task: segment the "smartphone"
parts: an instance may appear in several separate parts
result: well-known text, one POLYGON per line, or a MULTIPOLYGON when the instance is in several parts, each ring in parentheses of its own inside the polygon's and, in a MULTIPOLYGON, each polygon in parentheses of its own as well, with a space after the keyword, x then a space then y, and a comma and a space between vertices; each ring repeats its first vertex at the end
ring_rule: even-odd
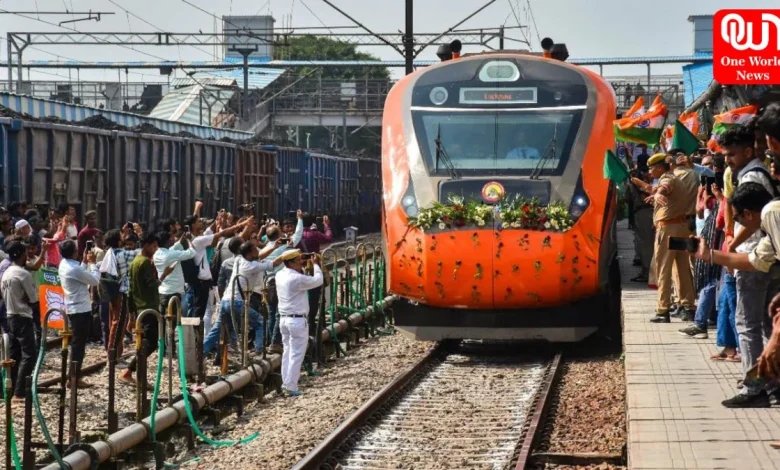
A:
POLYGON ((94 241, 87 241, 86 244, 86 250, 89 251, 93 249, 94 245, 94 241))
POLYGON ((295 211, 288 211, 287 216, 289 219, 294 220, 297 218, 297 212, 295 211))
POLYGON ((708 195, 712 196, 713 195, 711 186, 716 182, 715 178, 702 175, 700 178, 700 184, 705 187, 706 190, 708 195))
POLYGON ((707 155, 708 149, 706 148, 699 148, 698 150, 698 154, 703 156, 706 155, 707 155))
POLYGON ((723 191, 724 185, 724 173, 722 172, 716 172, 715 175, 714 180, 714 184, 723 191))
POLYGON ((697 252, 699 245, 699 239, 693 238, 671 237, 669 238, 668 247, 669 249, 675 251, 687 251, 693 253, 697 252))
POLYGON ((775 175, 780 175, 780 155, 770 152, 767 153, 771 153, 772 162, 774 165, 774 170, 775 175))
POLYGON ((323 225, 323 217, 321 216, 317 217, 316 218, 316 223, 318 226, 318 227, 323 225))
POLYGON ((189 225, 185 225, 184 229, 185 233, 191 233, 191 226, 189 225))

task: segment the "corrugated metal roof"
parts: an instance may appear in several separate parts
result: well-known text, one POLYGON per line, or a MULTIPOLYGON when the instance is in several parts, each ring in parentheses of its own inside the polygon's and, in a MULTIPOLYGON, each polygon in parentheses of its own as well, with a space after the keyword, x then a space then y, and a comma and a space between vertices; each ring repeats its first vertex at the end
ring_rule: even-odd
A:
MULTIPOLYGON (((253 90, 260 90, 264 89, 282 75, 287 69, 262 68, 263 69, 250 69, 248 76, 248 87, 253 90)), ((240 88, 242 88, 244 79, 243 74, 243 68, 232 68, 225 70, 212 70, 195 73, 194 77, 199 81, 206 85, 211 85, 212 83, 203 82, 204 79, 209 80, 231 80, 240 88)))
POLYGON ((204 87, 200 85, 192 85, 187 87, 178 88, 167 93, 151 112, 150 117, 190 124, 202 125, 201 116, 204 124, 208 122, 210 114, 212 120, 225 109, 235 91, 217 87, 204 87), (201 93, 204 99, 201 103, 201 93))
POLYGON ((685 95, 685 103, 686 107, 695 101, 700 95, 706 91, 714 79, 713 74, 713 64, 711 63, 690 64, 683 67, 683 75, 685 95))
POLYGON ((132 127, 145 123, 153 125, 159 129, 171 133, 186 131, 205 139, 212 138, 219 139, 226 137, 239 140, 250 138, 252 133, 234 130, 189 124, 154 118, 127 112, 115 111, 79 105, 75 105, 53 100, 49 100, 6 92, 0 92, 0 105, 19 113, 25 113, 37 118, 52 116, 68 121, 80 121, 92 116, 99 115, 126 127, 132 127))
MULTIPOLYGON (((116 68, 138 67, 151 68, 169 67, 176 68, 222 68, 234 66, 241 63, 241 58, 228 58, 218 61, 139 61, 127 62, 123 61, 109 62, 29 60, 24 62, 25 66, 45 68, 55 66, 67 66, 75 68, 99 68, 103 67, 116 68)), ((612 65, 658 63, 694 63, 712 61, 712 53, 699 53, 692 55, 630 57, 577 58, 569 59, 569 63, 581 65, 612 65)), ((374 60, 350 61, 314 60, 284 60, 250 59, 248 63, 253 68, 279 67, 326 66, 374 66, 397 67, 405 66, 403 60, 378 61, 374 60)), ((435 60, 417 60, 413 62, 417 68, 439 63, 435 60)), ((0 67, 7 67, 7 60, 0 60, 0 67)))
POLYGON ((192 85, 198 83, 209 86, 228 87, 236 86, 236 80, 229 78, 203 77, 199 77, 196 82, 195 80, 189 77, 184 77, 182 78, 176 78, 171 80, 170 85, 171 89, 192 85))

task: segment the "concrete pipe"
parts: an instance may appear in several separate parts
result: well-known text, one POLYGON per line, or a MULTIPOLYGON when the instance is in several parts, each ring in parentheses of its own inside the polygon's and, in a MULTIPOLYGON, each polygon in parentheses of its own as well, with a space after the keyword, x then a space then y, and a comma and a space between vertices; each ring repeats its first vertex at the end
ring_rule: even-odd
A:
MULTIPOLYGON (((233 391, 237 391, 254 381, 255 375, 261 380, 265 379, 270 371, 280 368, 281 364, 281 355, 275 354, 267 356, 266 360, 255 359, 256 363, 249 368, 237 372, 197 393, 193 393, 189 396, 195 399, 200 407, 204 407, 207 402, 212 404, 217 402, 233 391)), ((111 435, 104 441, 98 441, 90 444, 99 457, 99 464, 115 457, 141 443, 147 438, 147 434, 150 424, 150 417, 143 419, 143 424, 136 423, 122 429, 111 435)), ((186 415, 184 401, 178 401, 173 406, 164 408, 155 414, 155 427, 158 433, 186 420, 186 415)), ((71 470, 89 470, 92 463, 88 453, 84 451, 76 451, 62 458, 71 470)), ((375 307, 370 305, 364 313, 354 313, 349 318, 353 325, 357 325, 373 315, 375 307)), ((350 326, 345 319, 334 324, 334 328, 338 335, 350 326)), ((381 301, 382 308, 386 308, 395 300, 395 296, 390 296, 381 301)), ((330 340, 330 328, 322 331, 322 341, 330 340)), ((58 463, 47 465, 43 470, 59 470, 58 463)))

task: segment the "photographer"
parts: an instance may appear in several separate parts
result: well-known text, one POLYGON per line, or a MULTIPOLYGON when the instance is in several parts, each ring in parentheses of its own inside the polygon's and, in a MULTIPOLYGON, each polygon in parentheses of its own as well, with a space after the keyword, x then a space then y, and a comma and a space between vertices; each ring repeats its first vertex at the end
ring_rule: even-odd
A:
POLYGON ((301 365, 303 361, 309 338, 309 329, 307 323, 307 319, 309 315, 309 301, 308 291, 322 287, 323 281, 323 275, 318 254, 313 255, 314 275, 309 277, 303 273, 303 269, 305 261, 299 249, 284 252, 280 258, 286 266, 276 275, 276 284, 279 301, 280 327, 283 343, 282 370, 283 390, 287 396, 299 396, 298 383, 301 365))

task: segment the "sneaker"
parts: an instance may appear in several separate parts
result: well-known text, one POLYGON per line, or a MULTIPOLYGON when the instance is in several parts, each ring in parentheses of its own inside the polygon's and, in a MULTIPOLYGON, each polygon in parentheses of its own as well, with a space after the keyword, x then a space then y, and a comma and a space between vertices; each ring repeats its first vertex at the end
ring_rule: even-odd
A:
POLYGON ((695 311, 690 309, 682 308, 678 309, 680 320, 684 322, 690 322, 694 321, 695 317, 695 311))
POLYGON ((686 328, 678 330, 680 335, 685 336, 692 338, 699 339, 708 339, 708 334, 707 330, 701 328, 694 324, 686 328))
POLYGON ((738 394, 733 397, 722 402, 722 406, 729 408, 770 408, 770 401, 767 393, 763 391, 756 395, 738 394))
POLYGON ((771 406, 776 407, 780 406, 780 389, 777 389, 768 394, 769 400, 771 406))
POLYGON ((297 397, 301 395, 302 393, 298 390, 286 390, 285 395, 287 397, 297 397))
POLYGON ((652 318, 650 320, 651 323, 669 323, 671 322, 669 313, 661 313, 657 314, 652 318))

